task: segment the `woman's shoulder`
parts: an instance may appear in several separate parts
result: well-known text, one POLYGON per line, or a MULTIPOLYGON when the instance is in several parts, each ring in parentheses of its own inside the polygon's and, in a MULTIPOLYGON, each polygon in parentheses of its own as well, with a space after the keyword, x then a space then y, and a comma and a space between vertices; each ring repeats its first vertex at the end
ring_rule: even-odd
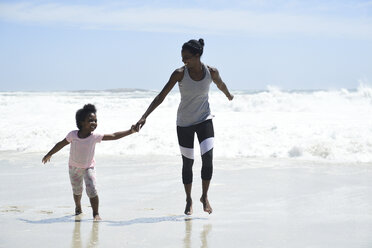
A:
POLYGON ((182 67, 175 69, 174 73, 179 74, 184 74, 185 68, 185 66, 182 66, 182 67))
POLYGON ((211 73, 213 73, 218 72, 217 68, 209 65, 206 65, 206 66, 210 72, 211 73))
POLYGON ((209 70, 211 77, 212 75, 212 79, 214 79, 219 76, 219 72, 217 68, 212 66, 206 65, 208 69, 208 72, 209 70))
POLYGON ((173 76, 176 80, 177 81, 181 81, 183 79, 185 70, 185 66, 182 66, 182 67, 175 69, 173 73, 172 74, 172 78, 173 76))

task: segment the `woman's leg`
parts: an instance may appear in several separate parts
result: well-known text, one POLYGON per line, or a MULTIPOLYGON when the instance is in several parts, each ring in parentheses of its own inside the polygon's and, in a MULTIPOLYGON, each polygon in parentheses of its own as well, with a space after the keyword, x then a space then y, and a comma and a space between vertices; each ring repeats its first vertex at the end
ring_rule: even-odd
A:
POLYGON ((191 193, 193 177, 192 167, 194 162, 194 152, 193 148, 194 142, 194 131, 192 127, 181 127, 177 126, 177 132, 178 140, 182 156, 183 163, 182 170, 182 178, 185 190, 186 196, 186 205, 184 213, 187 215, 191 215, 193 211, 192 208, 192 202, 191 193))
POLYGON ((196 130, 198 138, 200 145, 201 154, 202 158, 202 168, 201 172, 202 184, 202 195, 200 199, 203 205, 204 212, 212 213, 212 209, 209 203, 208 198, 208 193, 210 182, 213 172, 213 158, 214 136, 214 132, 212 120, 208 120, 204 122, 199 124, 198 123, 196 130))

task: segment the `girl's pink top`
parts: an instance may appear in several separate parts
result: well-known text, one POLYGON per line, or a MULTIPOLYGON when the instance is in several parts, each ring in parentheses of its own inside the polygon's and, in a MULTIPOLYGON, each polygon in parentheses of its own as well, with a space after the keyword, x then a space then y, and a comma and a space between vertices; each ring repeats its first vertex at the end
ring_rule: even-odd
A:
POLYGON ((91 135, 86 138, 78 138, 78 130, 73 130, 66 136, 66 140, 71 144, 70 149, 69 166, 77 167, 82 168, 89 168, 95 166, 94 153, 95 155, 95 147, 96 143, 100 143, 104 135, 92 133, 91 135))

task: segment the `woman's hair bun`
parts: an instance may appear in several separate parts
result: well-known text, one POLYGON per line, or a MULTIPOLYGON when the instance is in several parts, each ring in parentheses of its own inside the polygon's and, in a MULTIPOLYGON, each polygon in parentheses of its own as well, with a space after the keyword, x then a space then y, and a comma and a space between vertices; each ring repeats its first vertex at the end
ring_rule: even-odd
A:
POLYGON ((201 38, 198 40, 194 39, 187 41, 189 42, 184 43, 182 47, 182 51, 186 49, 194 55, 199 54, 201 56, 203 53, 204 44, 204 40, 201 38))
POLYGON ((201 38, 198 40, 202 47, 204 47, 204 40, 201 38))

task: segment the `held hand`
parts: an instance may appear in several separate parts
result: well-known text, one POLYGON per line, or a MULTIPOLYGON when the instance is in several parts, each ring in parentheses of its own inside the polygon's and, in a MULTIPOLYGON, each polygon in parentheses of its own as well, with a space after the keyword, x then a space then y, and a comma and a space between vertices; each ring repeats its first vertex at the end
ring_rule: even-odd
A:
POLYGON ((146 122, 146 118, 142 118, 136 123, 135 128, 138 132, 142 127, 143 127, 146 122))
POLYGON ((227 95, 228 100, 231 101, 232 101, 234 97, 231 93, 228 97, 227 95))
POLYGON ((132 125, 130 129, 131 133, 134 133, 139 131, 138 129, 137 131, 136 125, 132 125))
POLYGON ((45 155, 42 160, 43 163, 45 164, 50 161, 51 157, 51 155, 45 155))

